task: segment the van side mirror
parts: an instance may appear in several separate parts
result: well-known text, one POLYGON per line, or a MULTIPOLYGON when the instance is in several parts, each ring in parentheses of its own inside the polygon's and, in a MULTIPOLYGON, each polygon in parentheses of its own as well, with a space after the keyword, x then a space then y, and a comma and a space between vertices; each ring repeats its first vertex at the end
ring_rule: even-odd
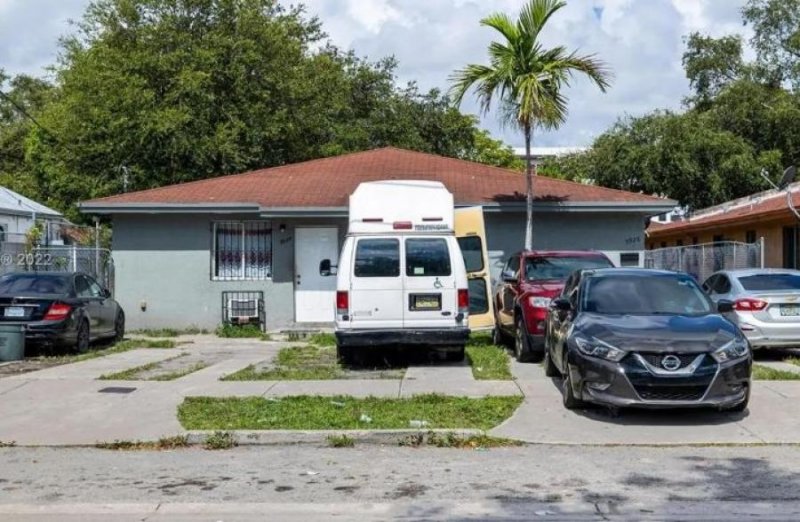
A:
POLYGON ((728 313, 734 311, 734 304, 731 300, 722 300, 718 301, 717 305, 717 309, 719 313, 728 313))
POLYGON ((334 275, 337 273, 336 266, 331 264, 331 259, 323 259, 320 263, 319 268, 319 272, 321 276, 326 277, 334 275))
POLYGON ((552 303, 553 307, 558 310, 563 312, 567 312, 572 309, 572 305, 569 299, 562 297, 558 297, 554 299, 553 298, 552 303))
POLYGON ((517 281, 517 278, 514 272, 510 270, 504 270, 501 275, 501 278, 503 282, 509 283, 513 283, 517 281))

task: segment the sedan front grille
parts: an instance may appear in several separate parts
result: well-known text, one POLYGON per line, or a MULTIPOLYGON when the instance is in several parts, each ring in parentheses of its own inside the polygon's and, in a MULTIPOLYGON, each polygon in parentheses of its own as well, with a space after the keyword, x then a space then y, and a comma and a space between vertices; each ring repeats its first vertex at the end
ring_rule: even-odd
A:
POLYGON ((672 355, 677 356, 681 363, 679 369, 689 365, 700 355, 696 353, 692 354, 682 354, 676 353, 672 354, 668 353, 644 353, 640 352, 639 355, 651 365, 658 368, 662 368, 662 361, 665 356, 672 355))
POLYGON ((702 399, 707 389, 706 385, 690 385, 686 386, 664 385, 658 385, 654 386, 635 386, 636 391, 643 400, 660 401, 696 401, 702 399))

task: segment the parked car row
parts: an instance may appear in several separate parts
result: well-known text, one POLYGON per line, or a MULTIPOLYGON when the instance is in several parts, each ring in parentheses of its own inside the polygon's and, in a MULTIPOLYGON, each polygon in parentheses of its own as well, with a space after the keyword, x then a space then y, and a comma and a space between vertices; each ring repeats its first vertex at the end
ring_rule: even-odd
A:
POLYGON ((724 410, 742 411, 748 408, 753 349, 800 346, 800 270, 756 269, 715 272, 701 285, 687 274, 638 268, 616 268, 603 254, 595 252, 518 252, 507 260, 494 295, 495 315, 494 342, 512 347, 518 361, 543 361, 546 376, 560 379, 565 407, 575 409, 588 401, 614 408, 632 406, 652 408, 713 407, 724 410))

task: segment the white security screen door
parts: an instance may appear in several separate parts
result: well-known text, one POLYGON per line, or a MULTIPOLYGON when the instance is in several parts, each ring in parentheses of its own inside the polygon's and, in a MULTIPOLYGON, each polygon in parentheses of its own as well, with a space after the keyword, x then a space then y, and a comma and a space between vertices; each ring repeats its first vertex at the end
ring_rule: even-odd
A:
POLYGON ((333 322, 335 317, 335 304, 336 276, 321 276, 319 270, 320 262, 325 259, 329 259, 332 265, 338 265, 338 230, 335 226, 330 228, 295 228, 295 322, 333 322))

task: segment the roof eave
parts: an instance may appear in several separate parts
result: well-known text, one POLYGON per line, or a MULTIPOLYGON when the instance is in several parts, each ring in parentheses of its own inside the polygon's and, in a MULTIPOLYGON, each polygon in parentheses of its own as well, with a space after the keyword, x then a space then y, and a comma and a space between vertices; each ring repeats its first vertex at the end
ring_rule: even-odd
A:
MULTIPOLYGON (((79 205, 79 210, 84 213, 95 214, 138 214, 175 213, 257 213, 263 217, 338 217, 347 215, 348 207, 264 207, 251 203, 206 203, 194 204, 160 203, 120 203, 86 202, 79 205)), ((534 202, 534 211, 545 212, 626 212, 656 215, 673 209, 676 202, 669 200, 645 202, 594 201, 588 202, 534 202)), ((527 205, 523 202, 476 202, 474 203, 456 203, 456 207, 482 206, 486 212, 524 212, 527 205)))

